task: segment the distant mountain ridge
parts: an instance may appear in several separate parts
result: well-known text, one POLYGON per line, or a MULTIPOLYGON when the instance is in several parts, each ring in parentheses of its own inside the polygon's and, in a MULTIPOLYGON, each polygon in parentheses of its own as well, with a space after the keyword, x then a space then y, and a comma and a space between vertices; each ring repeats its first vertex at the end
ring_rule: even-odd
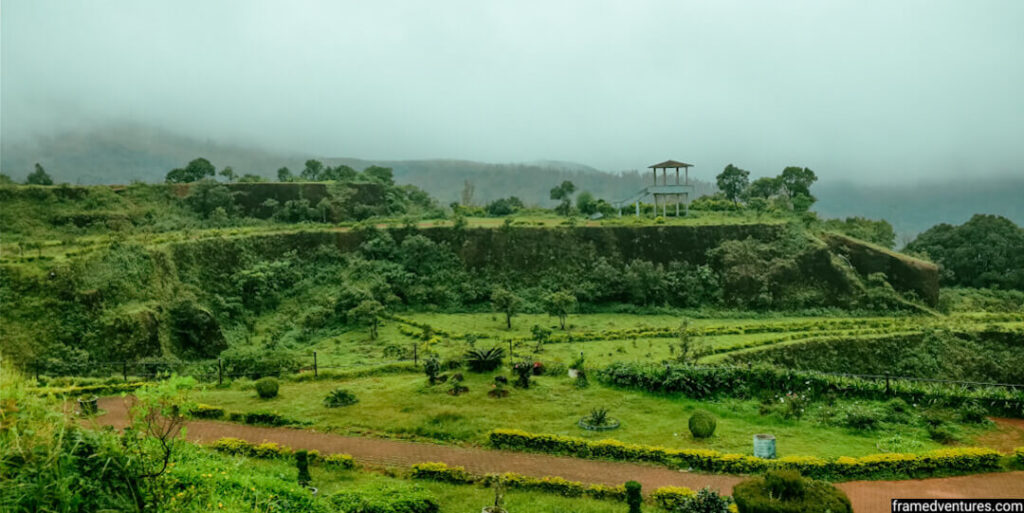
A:
MULTIPOLYGON (((609 201, 625 198, 647 184, 647 170, 608 173, 580 163, 546 160, 523 163, 486 163, 453 159, 391 160, 319 157, 202 140, 166 130, 133 124, 112 124, 88 131, 70 131, 25 142, 10 142, 4 137, 0 154, 0 169, 20 182, 39 161, 57 182, 89 184, 163 181, 168 170, 179 167, 198 156, 206 157, 219 168, 231 165, 238 174, 251 173, 273 178, 277 169, 285 165, 297 173, 308 158, 317 158, 331 165, 345 164, 360 170, 373 164, 394 168, 397 182, 417 185, 445 204, 459 200, 466 180, 473 184, 472 202, 481 205, 498 198, 516 195, 528 204, 552 206, 548 191, 563 180, 573 180, 579 191, 586 190, 609 201)), ((924 182, 910 185, 866 185, 825 179, 811 188, 819 200, 814 209, 825 217, 859 216, 885 219, 894 225, 903 242, 931 226, 942 222, 960 224, 976 213, 998 214, 1024 225, 1024 171, 1019 175, 970 180, 924 182)), ((700 194, 715 192, 714 177, 720 170, 696 167, 690 172, 700 194)))

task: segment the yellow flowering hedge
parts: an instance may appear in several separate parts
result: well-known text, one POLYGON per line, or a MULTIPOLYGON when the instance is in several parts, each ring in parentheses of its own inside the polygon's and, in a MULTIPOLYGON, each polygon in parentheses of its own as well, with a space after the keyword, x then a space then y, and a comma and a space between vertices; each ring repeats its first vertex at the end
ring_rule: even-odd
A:
POLYGON ((560 477, 548 476, 538 478, 515 473, 472 475, 460 466, 451 467, 443 463, 428 462, 413 465, 410 474, 414 478, 457 484, 477 484, 489 486, 495 483, 500 483, 510 488, 538 491, 568 497, 580 497, 585 496, 593 498, 621 501, 625 500, 625 486, 611 486, 570 481, 560 477))
POLYGON ((691 488, 671 486, 657 488, 650 496, 651 501, 666 510, 670 511, 674 511, 697 495, 691 488))
POLYGON ((625 443, 614 440, 591 441, 573 437, 530 433, 518 430, 498 429, 489 433, 490 444, 496 448, 570 455, 578 457, 657 463, 676 468, 735 474, 749 474, 762 473, 771 469, 794 469, 809 477, 842 480, 869 478, 915 477, 971 473, 995 470, 1001 467, 1001 454, 995 450, 983 448, 960 448, 942 449, 920 454, 878 454, 860 457, 841 457, 834 459, 793 456, 771 460, 736 454, 728 454, 706 449, 676 449, 625 443))
POLYGON ((1018 466, 1024 467, 1024 447, 1020 447, 1015 449, 1014 453, 1015 457, 1015 461, 1018 466))
MULTIPOLYGON (((232 455, 265 459, 282 458, 291 458, 295 451, 290 448, 273 443, 268 442, 256 444, 237 438, 225 437, 217 440, 210 446, 216 451, 232 455)), ((316 450, 308 451, 309 462, 349 469, 356 467, 354 460, 351 455, 338 453, 323 456, 316 450)))

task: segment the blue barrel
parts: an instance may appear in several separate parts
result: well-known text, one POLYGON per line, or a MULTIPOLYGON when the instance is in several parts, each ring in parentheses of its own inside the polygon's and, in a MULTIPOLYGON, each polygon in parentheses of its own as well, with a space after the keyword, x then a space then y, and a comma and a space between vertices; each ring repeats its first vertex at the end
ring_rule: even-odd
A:
POLYGON ((754 450, 754 456, 759 458, 768 459, 776 459, 776 440, 774 436, 769 434, 755 434, 753 438, 754 450))

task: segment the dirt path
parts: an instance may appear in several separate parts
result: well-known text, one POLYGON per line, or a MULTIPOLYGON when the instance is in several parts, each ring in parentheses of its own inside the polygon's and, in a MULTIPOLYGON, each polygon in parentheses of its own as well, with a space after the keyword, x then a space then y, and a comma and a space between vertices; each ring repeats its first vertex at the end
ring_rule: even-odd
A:
MULTIPOLYGON (((662 467, 516 452, 446 446, 402 441, 344 436, 299 429, 260 427, 215 421, 194 420, 188 423, 187 438, 198 443, 210 443, 222 437, 235 437, 255 443, 271 441, 288 447, 315 450, 325 453, 346 453, 363 463, 406 467, 415 463, 436 461, 464 467, 472 473, 514 472, 534 476, 557 476, 576 481, 617 485, 629 480, 637 480, 648 491, 663 486, 685 486, 695 490, 707 486, 729 494, 733 486, 744 478, 736 476, 677 471, 662 467)), ((1024 497, 1024 472, 1011 472, 938 479, 894 481, 861 481, 838 484, 849 495, 857 513, 889 512, 889 498, 940 498, 945 497, 988 498, 1024 497)), ((126 407, 123 398, 109 397, 100 400, 100 408, 107 412, 96 420, 99 424, 123 427, 126 422, 126 407)))

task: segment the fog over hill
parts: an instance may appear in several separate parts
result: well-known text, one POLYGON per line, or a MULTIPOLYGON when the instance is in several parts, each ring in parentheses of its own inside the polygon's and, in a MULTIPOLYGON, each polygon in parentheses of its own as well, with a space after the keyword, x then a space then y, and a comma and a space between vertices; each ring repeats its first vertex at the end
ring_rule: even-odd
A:
MULTIPOLYGON (((394 168, 397 182, 417 185, 445 204, 458 200, 467 180, 474 184, 473 202, 479 204, 514 194, 529 204, 550 205, 548 190, 563 180, 572 180, 579 188, 609 200, 624 199, 651 179, 640 162, 637 169, 614 173, 601 171, 584 164, 559 161, 538 161, 518 163, 489 163, 451 159, 396 160, 322 157, 197 139, 171 131, 133 124, 112 124, 90 131, 70 131, 20 142, 3 141, 0 169, 20 182, 38 161, 57 181, 75 184, 129 183, 133 181, 160 182, 168 170, 179 167, 200 155, 210 160, 219 168, 231 166, 239 173, 252 173, 271 178, 282 165, 300 171, 306 158, 318 158, 331 165, 345 164, 360 170, 372 164, 394 168)), ((814 208, 824 217, 860 216, 891 221, 903 240, 940 222, 960 224, 976 213, 1004 215, 1020 225, 1024 219, 1024 173, 1013 175, 958 180, 936 179, 909 184, 873 185, 822 179, 811 190, 820 199, 814 208)), ((722 170, 699 166, 691 169, 691 179, 697 182, 701 193, 713 192, 714 176, 722 170)), ((664 156, 652 156, 652 162, 664 156)))

